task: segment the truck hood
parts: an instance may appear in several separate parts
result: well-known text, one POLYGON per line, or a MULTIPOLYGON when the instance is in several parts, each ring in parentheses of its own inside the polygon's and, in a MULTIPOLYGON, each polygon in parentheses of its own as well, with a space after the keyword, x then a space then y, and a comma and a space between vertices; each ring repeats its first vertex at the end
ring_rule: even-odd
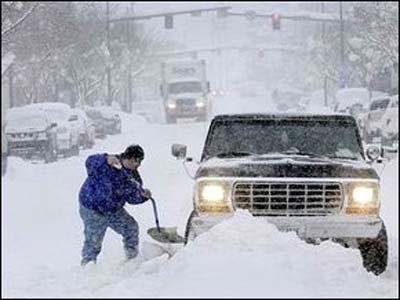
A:
POLYGON ((198 92, 196 93, 185 93, 173 94, 169 94, 168 98, 171 99, 196 99, 204 96, 202 92, 198 92))
POLYGON ((332 159, 315 158, 300 156, 270 156, 266 157, 260 157, 220 158, 212 158, 202 163, 198 169, 196 174, 196 178, 203 177, 293 177, 322 178, 360 178, 377 179, 379 178, 375 170, 364 161, 356 161, 332 159))

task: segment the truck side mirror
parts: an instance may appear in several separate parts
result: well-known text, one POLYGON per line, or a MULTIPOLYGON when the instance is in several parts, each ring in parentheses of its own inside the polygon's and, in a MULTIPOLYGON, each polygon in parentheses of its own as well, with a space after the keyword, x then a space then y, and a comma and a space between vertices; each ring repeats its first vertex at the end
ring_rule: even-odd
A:
POLYGON ((171 148, 172 155, 178 159, 182 159, 186 158, 187 145, 177 144, 173 144, 171 148))
POLYGON ((210 87, 210 83, 211 82, 207 81, 207 92, 209 93, 211 91, 210 87))
POLYGON ((382 151, 379 147, 372 145, 373 146, 369 146, 366 150, 366 155, 371 161, 375 161, 379 163, 383 161, 380 158, 382 151))

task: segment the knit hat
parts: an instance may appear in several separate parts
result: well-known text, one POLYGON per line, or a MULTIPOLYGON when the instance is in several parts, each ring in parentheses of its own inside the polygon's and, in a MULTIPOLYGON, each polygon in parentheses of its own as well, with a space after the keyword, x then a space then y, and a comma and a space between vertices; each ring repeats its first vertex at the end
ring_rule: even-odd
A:
POLYGON ((135 144, 128 146, 122 154, 122 158, 125 159, 131 159, 133 158, 143 160, 144 158, 144 151, 142 147, 136 144, 135 144))

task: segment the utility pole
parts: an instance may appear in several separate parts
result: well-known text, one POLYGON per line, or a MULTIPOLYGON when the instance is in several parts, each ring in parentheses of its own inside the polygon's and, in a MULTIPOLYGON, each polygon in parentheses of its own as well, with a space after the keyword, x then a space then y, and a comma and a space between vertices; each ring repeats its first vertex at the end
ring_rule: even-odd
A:
MULTIPOLYGON (((124 103, 124 107, 126 112, 132 112, 132 59, 132 49, 133 51, 132 42, 132 38, 131 36, 134 31, 134 27, 133 29, 131 25, 133 25, 133 20, 128 20, 127 23, 127 41, 129 52, 128 50, 129 56, 127 80, 127 94, 126 103, 124 103)), ((133 7, 134 3, 129 3, 130 7, 126 9, 128 10, 128 15, 132 16, 133 7)))
POLYGON ((340 88, 344 88, 345 86, 345 77, 344 58, 344 31, 343 14, 342 1, 339 2, 340 18, 340 88))
POLYGON ((112 99, 111 90, 111 70, 110 65, 111 61, 110 44, 110 18, 109 13, 110 15, 109 7, 109 3, 107 0, 106 5, 106 31, 107 49, 109 57, 107 67, 107 106, 111 106, 112 99))
POLYGON ((13 82, 14 76, 13 64, 11 64, 9 68, 9 75, 8 73, 9 79, 9 107, 11 108, 15 106, 14 95, 14 86, 13 82))
MULTIPOLYGON (((327 107, 328 107, 328 103, 327 86, 327 77, 325 74, 323 81, 324 100, 324 106, 327 107)), ((321 36, 323 44, 324 59, 326 59, 326 53, 325 34, 325 22, 322 22, 322 32, 321 36)), ((325 7, 324 2, 321 2, 321 13, 325 13, 325 7)))

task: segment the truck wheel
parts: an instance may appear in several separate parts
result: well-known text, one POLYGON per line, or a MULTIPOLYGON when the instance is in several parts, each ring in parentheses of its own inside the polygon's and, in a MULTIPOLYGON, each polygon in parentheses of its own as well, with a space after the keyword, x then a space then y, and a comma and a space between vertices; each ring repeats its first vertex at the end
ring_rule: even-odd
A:
POLYGON ((185 233, 184 240, 184 244, 185 246, 188 242, 189 241, 193 241, 197 236, 196 232, 194 230, 192 221, 195 216, 197 216, 197 213, 193 210, 190 215, 187 221, 185 233))
POLYGON ((166 115, 166 122, 169 124, 173 123, 172 124, 176 123, 176 118, 172 116, 166 115))
POLYGON ((375 238, 366 238, 358 239, 358 247, 360 251, 362 257, 363 263, 364 268, 369 272, 371 272, 377 276, 384 272, 387 266, 388 256, 388 243, 386 229, 384 224, 382 222, 382 227, 377 237, 375 238))

